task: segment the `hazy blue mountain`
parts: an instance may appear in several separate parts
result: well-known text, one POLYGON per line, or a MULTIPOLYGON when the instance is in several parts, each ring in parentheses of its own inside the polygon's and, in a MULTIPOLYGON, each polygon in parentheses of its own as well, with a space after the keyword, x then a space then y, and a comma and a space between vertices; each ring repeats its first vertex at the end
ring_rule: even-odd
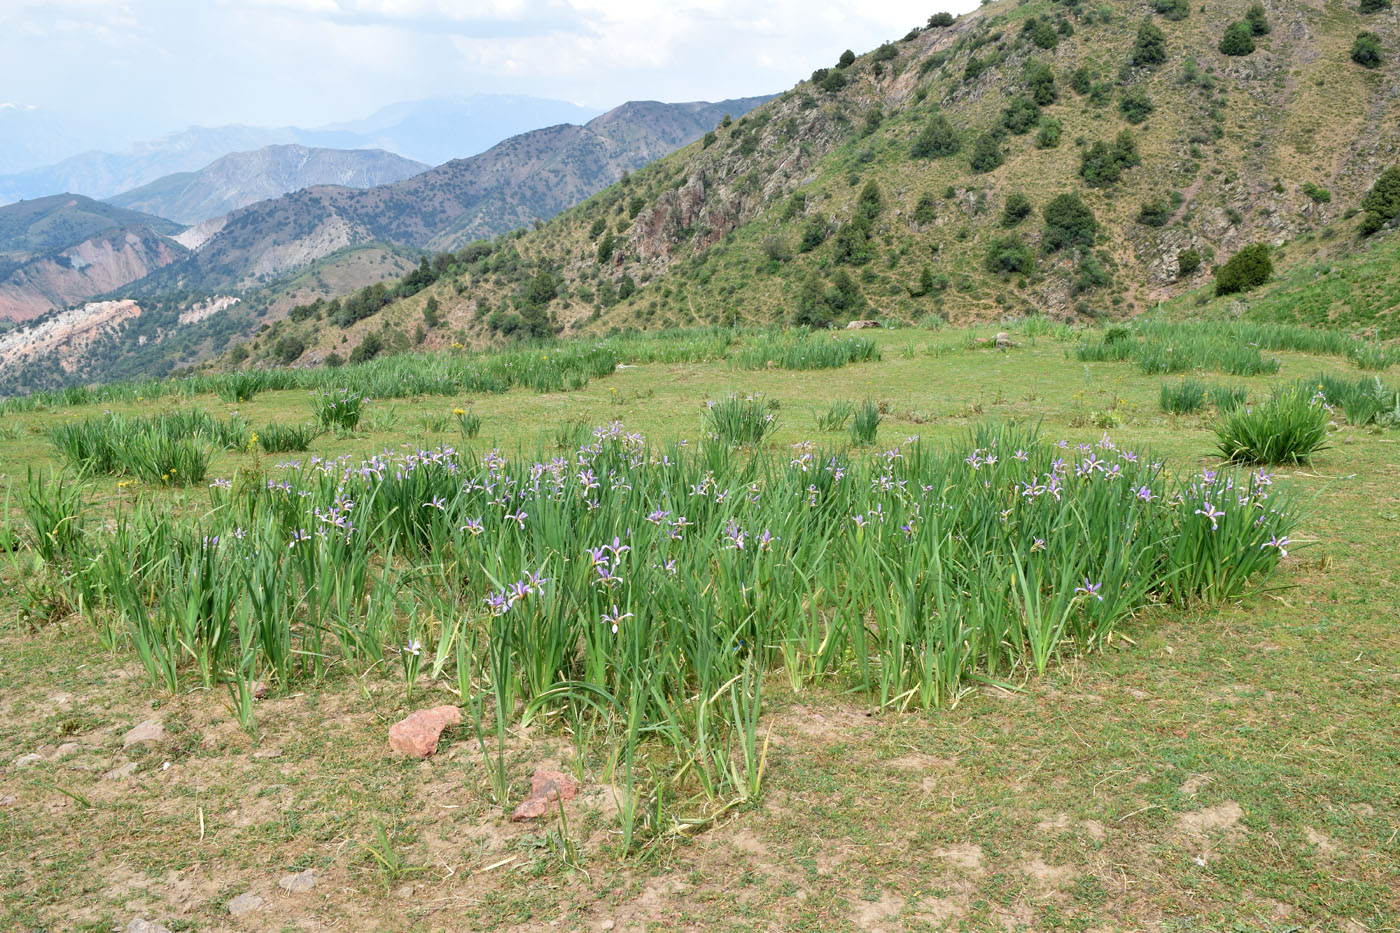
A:
POLYGON ((65 123, 50 113, 13 102, 0 102, 0 172, 14 172, 61 159, 82 147, 79 139, 65 123))
POLYGON ((0 177, 0 203, 43 197, 57 193, 75 193, 95 198, 103 198, 144 185, 169 174, 196 170, 231 152, 252 150, 273 144, 298 142, 296 130, 242 126, 194 127, 158 139, 137 143, 120 153, 92 151, 73 156, 55 164, 0 177))
POLYGON ((336 185, 354 188, 366 188, 396 182, 426 170, 431 167, 380 149, 344 150, 306 147, 301 145, 274 145, 247 152, 231 153, 194 172, 177 173, 107 199, 107 203, 190 224, 218 216, 253 203, 313 185, 336 185))
MULTIPOLYGON (((381 149, 431 165, 476 154, 511 136, 543 126, 585 122, 601 112, 560 101, 508 95, 477 95, 469 97, 428 99, 391 105, 362 120, 316 128, 243 126, 195 127, 134 144, 118 152, 87 151, 38 167, 0 175, 0 204, 65 192, 106 199, 172 174, 196 171, 224 155, 281 144, 340 149, 381 149)), ((0 166, 32 163, 35 154, 65 151, 66 136, 57 122, 41 112, 12 108, 0 111, 0 166)))
POLYGON ((356 147, 378 147, 412 159, 434 165, 478 154, 507 138, 542 127, 565 123, 582 124, 604 112, 562 101, 511 95, 473 95, 468 97, 447 97, 391 104, 362 120, 326 126, 309 135, 304 141, 320 145, 342 145, 337 139, 352 137, 358 140, 356 147))

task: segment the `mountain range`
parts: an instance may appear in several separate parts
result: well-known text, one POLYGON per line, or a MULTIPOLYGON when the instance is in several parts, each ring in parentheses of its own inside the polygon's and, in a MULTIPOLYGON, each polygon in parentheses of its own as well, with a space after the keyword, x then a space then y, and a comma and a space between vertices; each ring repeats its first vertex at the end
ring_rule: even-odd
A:
MULTIPOLYGON (((298 314, 272 325, 238 352, 243 365, 312 364, 360 347, 482 345, 520 336, 583 335, 616 329, 782 322, 822 326, 859 317, 897 323, 992 320, 1010 315, 1077 321, 1128 316, 1189 295, 1211 301, 1217 268, 1250 245, 1277 270, 1343 260, 1394 232, 1400 153, 1400 18, 1392 8, 1363 13, 1357 5, 1280 0, 1264 5, 1115 0, 1086 5, 1048 0, 999 0, 961 17, 939 17, 863 55, 839 54, 795 88, 521 236, 447 258, 428 288, 419 276, 386 285, 387 303, 353 301, 354 314, 298 314)), ((1341 290, 1325 313, 1343 314, 1358 295, 1341 290)))
POLYGON ((267 146, 253 151, 230 153, 193 172, 176 173, 106 199, 109 204, 155 215, 184 224, 194 224, 228 213, 239 208, 312 185, 334 185, 352 188, 367 188, 393 183, 427 170, 429 166, 380 149, 337 150, 286 144, 267 146))
MULTIPOLYGON (((171 177, 103 203, 73 194, 0 206, 0 233, 12 226, 11 249, 0 256, 0 320, 38 320, 29 330, 46 335, 42 347, 81 348, 87 359, 37 360, 25 348, 25 331, 8 334, 4 356, 10 370, 24 369, 24 385, 125 373, 159 372, 222 347, 241 329, 254 329, 267 314, 279 315, 299 300, 333 296, 405 271, 416 252, 453 248, 540 222, 769 98, 760 97, 716 103, 629 102, 582 125, 562 124, 517 135, 471 158, 454 160, 392 183, 363 188, 318 184, 244 206, 187 227, 131 208, 139 207, 192 220, 220 199, 246 198, 249 183, 291 184, 288 163, 338 167, 347 159, 366 172, 367 151, 343 152, 303 161, 306 151, 282 146, 224 158, 195 174, 171 177), (51 318, 63 309, 91 299, 93 315, 66 312, 58 339, 51 318), (283 170, 270 179, 257 168, 276 160, 283 170), (88 327, 102 329, 103 341, 79 339, 88 327), (103 299, 138 298, 140 307, 103 299), (112 269, 106 278, 93 267, 104 263, 112 269), (142 364, 121 356, 134 353, 142 364)), ((417 167, 391 157, 383 168, 404 174, 417 167)))
POLYGON ((717 103, 664 104, 650 101, 627 103, 583 125, 563 124, 515 136, 479 155, 449 162, 394 184, 360 190, 331 186, 314 186, 248 206, 221 219, 189 257, 140 289, 148 295, 152 289, 239 290, 251 288, 343 248, 379 241, 428 250, 447 250, 548 218, 651 161, 703 135, 727 115, 744 113, 767 98, 751 98, 717 103))
POLYGON ((1400 152, 1400 19, 1393 10, 1282 0, 1248 8, 1170 0, 1104 0, 1091 6, 1060 0, 996 0, 963 17, 939 16, 860 56, 847 51, 776 99, 656 111, 633 103, 578 127, 544 128, 397 183, 361 191, 318 186, 247 207, 179 236, 189 252, 122 291, 150 308, 126 320, 62 378, 38 360, 9 379, 7 386, 167 371, 232 347, 219 365, 307 365, 356 354, 636 328, 779 322, 824 326, 856 317, 899 323, 985 320, 1034 314, 1067 321, 1129 316, 1170 300, 1211 301, 1217 268, 1250 246, 1279 270, 1326 267, 1395 234, 1400 152), (184 307, 220 294, 241 297, 239 305, 184 328, 168 323, 184 307), (407 271, 402 252, 359 258, 379 241, 438 253, 407 271), (360 275, 378 270, 384 282, 357 290, 360 275), (666 144, 681 147, 665 156, 638 166, 666 144))
POLYGON ((135 143, 118 152, 86 151, 50 163, 45 159, 71 145, 71 135, 50 115, 11 106, 0 115, 0 195, 0 204, 67 191, 101 199, 137 188, 171 174, 194 171, 227 154, 286 144, 342 149, 383 149, 408 159, 434 165, 452 159, 476 154, 510 136, 555 123, 587 121, 600 111, 561 101, 510 95, 475 95, 466 97, 435 98, 390 105, 361 120, 314 128, 241 126, 193 127, 152 140, 135 143))

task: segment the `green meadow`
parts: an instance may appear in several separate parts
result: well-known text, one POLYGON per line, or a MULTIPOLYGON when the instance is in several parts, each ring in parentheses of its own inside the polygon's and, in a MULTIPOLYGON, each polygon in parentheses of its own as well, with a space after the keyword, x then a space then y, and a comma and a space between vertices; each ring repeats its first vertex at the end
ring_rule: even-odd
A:
POLYGON ((1193 324, 1147 318, 1126 326, 1082 330, 1033 319, 978 329, 912 327, 845 334, 724 329, 614 337, 491 354, 406 355, 335 369, 239 373, 40 395, 0 403, 0 533, 5 585, 0 674, 0 916, 6 929, 124 929, 136 917, 177 929, 363 929, 1389 929, 1400 911, 1398 583, 1400 377, 1391 347, 1282 324, 1193 324), (458 706, 464 718, 423 762, 390 755, 387 729, 412 710, 458 706), (582 791, 534 823, 508 820, 542 766, 571 774, 582 791), (147 719, 161 722, 160 737, 124 747, 123 735, 147 719), (278 880, 310 868, 315 887, 292 894, 278 880), (260 902, 235 918, 228 903, 244 893, 260 902))

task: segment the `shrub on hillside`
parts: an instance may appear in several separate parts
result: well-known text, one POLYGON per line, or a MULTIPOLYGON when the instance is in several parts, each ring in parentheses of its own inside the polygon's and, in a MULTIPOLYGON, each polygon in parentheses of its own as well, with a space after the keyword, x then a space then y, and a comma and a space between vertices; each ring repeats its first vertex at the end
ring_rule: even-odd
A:
POLYGON ((1120 101, 1120 109, 1129 123, 1136 125, 1142 123, 1154 111, 1155 107, 1145 88, 1138 86, 1125 91, 1120 101))
POLYGON ((1229 25, 1222 36, 1218 48, 1221 53, 1230 56, 1246 56, 1255 51, 1255 46, 1252 29, 1248 23, 1239 21, 1229 25))
POLYGON ((1092 81, 1093 75, 1088 65, 1080 65, 1070 76, 1070 87, 1075 93, 1082 96, 1088 94, 1092 87, 1092 81))
POLYGON ((1057 46, 1059 39, 1058 31, 1051 21, 1043 17, 1035 16, 1027 19, 1022 31, 1029 36, 1034 45, 1041 49, 1048 50, 1053 49, 1057 46))
POLYGON ((1038 124, 1040 116, 1040 108, 1028 97, 1018 95, 1012 98, 1001 114, 1001 124, 1014 135, 1021 135, 1028 132, 1038 124))
POLYGON ((1271 30, 1267 17, 1267 13, 1262 3, 1255 2, 1246 10, 1245 21, 1249 26, 1254 36, 1261 36, 1269 34, 1271 30))
POLYGON ((975 142, 970 157, 970 166, 973 171, 979 173, 984 173, 992 171, 1002 165, 1004 161, 1004 155, 1001 149, 1001 137, 999 133, 993 132, 986 132, 979 136, 975 142))
POLYGON ((931 192, 924 192, 919 198, 915 206, 913 216, 914 221, 920 225, 932 223, 936 219, 937 211, 937 200, 931 192))
POLYGON ((962 145, 955 129, 943 114, 935 113, 929 120, 911 145, 911 155, 916 158, 936 158, 945 157, 957 153, 962 145))
POLYGON ((1199 251, 1192 246, 1179 251, 1177 255, 1178 271, 1179 278, 1185 279, 1192 275, 1199 269, 1202 259, 1199 251))
POLYGON ((1303 184, 1301 189, 1304 195, 1308 197, 1314 204, 1330 203, 1331 199, 1331 191, 1320 186, 1315 183, 1310 181, 1303 184))
POLYGON ((1019 192, 1013 192, 1007 196, 1001 223, 1003 227, 1014 227, 1032 213, 1033 207, 1029 199, 1023 194, 1019 192))
POLYGON ((953 25, 955 19, 954 15, 948 12, 940 12, 930 16, 928 20, 928 26, 931 28, 944 28, 953 25))
POLYGON ((1167 57, 1166 48, 1166 38, 1162 30, 1149 20, 1144 20, 1140 26, 1135 40, 1130 60, 1133 65, 1139 67, 1154 67, 1165 62, 1167 57))
POLYGON ((273 351, 274 355, 279 362, 285 365, 294 362, 305 352, 306 346, 304 340, 295 335, 287 335, 279 339, 274 346, 273 351))
POLYGON ((827 223, 821 217, 812 217, 804 227, 799 242, 799 251, 804 253, 809 252, 822 244, 826 239, 829 232, 827 223))
POLYGON ((1106 187, 1117 182, 1126 168, 1138 165, 1141 160, 1137 150, 1135 139, 1130 131, 1124 129, 1111 146, 1103 141, 1096 141, 1082 156, 1080 175, 1090 187, 1106 187))
POLYGON ((1243 248, 1217 270, 1215 290, 1216 295, 1225 295, 1239 293, 1253 289, 1266 282, 1272 276, 1273 270, 1268 244, 1253 244, 1243 248))
POLYGON ((1365 212, 1360 229, 1362 235, 1367 236, 1380 230, 1387 224, 1400 216, 1400 164, 1389 168, 1381 174, 1361 202, 1360 207, 1365 212))
POLYGON ((1040 149, 1058 148, 1062 132, 1062 126, 1059 120, 1048 115, 1042 117, 1039 131, 1036 137, 1036 146, 1040 149))
POLYGON ((616 241, 613 233, 609 231, 599 242, 596 251, 596 260, 601 265, 606 265, 612 258, 615 249, 616 241))
POLYGON ((1028 93, 1035 104, 1042 106, 1047 106, 1057 101, 1058 95, 1054 74, 1050 66, 1043 62, 1036 60, 1028 63, 1025 68, 1024 73, 1028 93))
POLYGON ((1180 21, 1185 19, 1189 16, 1190 10, 1187 0, 1152 0, 1152 10, 1170 21, 1180 21))
POLYGON ((1141 204, 1137 219, 1139 223, 1151 227, 1163 227, 1170 219, 1173 212, 1169 200, 1159 197, 1145 201, 1141 204))
POLYGON ((1369 31, 1358 34, 1351 50, 1351 59, 1356 63, 1370 69, 1378 68, 1383 62, 1382 49, 1380 37, 1375 33, 1369 31))
POLYGON ((1361 0, 1357 10, 1363 14, 1368 14, 1382 12, 1391 8, 1392 4, 1392 0, 1361 0))
POLYGON ((1030 248, 1021 237, 1013 234, 993 240, 989 248, 985 262, 987 270, 996 274, 1005 274, 1018 273, 1024 275, 1033 274, 1035 263, 1034 256, 1030 248))
POLYGON ((1081 199, 1077 193, 1072 192, 1059 195, 1046 204, 1041 211, 1046 223, 1042 240, 1043 247, 1048 253, 1070 246, 1090 247, 1094 244, 1097 232, 1097 223, 1094 213, 1081 199))
POLYGON ((874 259, 876 248, 870 237, 870 223, 864 216, 857 216, 840 228, 833 241, 833 261, 839 264, 846 264, 858 266, 865 265, 874 259))
POLYGON ((365 335, 361 342, 352 350, 348 361, 352 364, 366 362, 377 356, 383 349, 383 340, 377 331, 371 331, 365 335))

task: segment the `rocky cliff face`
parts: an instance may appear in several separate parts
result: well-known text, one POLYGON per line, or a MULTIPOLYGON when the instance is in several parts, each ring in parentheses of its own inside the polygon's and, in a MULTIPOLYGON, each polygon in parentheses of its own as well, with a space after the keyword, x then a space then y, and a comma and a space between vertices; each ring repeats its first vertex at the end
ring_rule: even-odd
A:
POLYGON ((116 334, 122 324, 139 316, 142 310, 135 301, 122 300, 90 303, 81 307, 60 312, 40 322, 0 335, 0 366, 15 367, 42 356, 56 360, 63 371, 72 373, 77 362, 94 343, 116 334))
POLYGON ((0 280, 0 319, 23 321, 82 302, 92 296, 111 292, 172 263, 187 254, 177 243, 143 226, 113 230, 85 240, 73 246, 21 263, 0 280))

